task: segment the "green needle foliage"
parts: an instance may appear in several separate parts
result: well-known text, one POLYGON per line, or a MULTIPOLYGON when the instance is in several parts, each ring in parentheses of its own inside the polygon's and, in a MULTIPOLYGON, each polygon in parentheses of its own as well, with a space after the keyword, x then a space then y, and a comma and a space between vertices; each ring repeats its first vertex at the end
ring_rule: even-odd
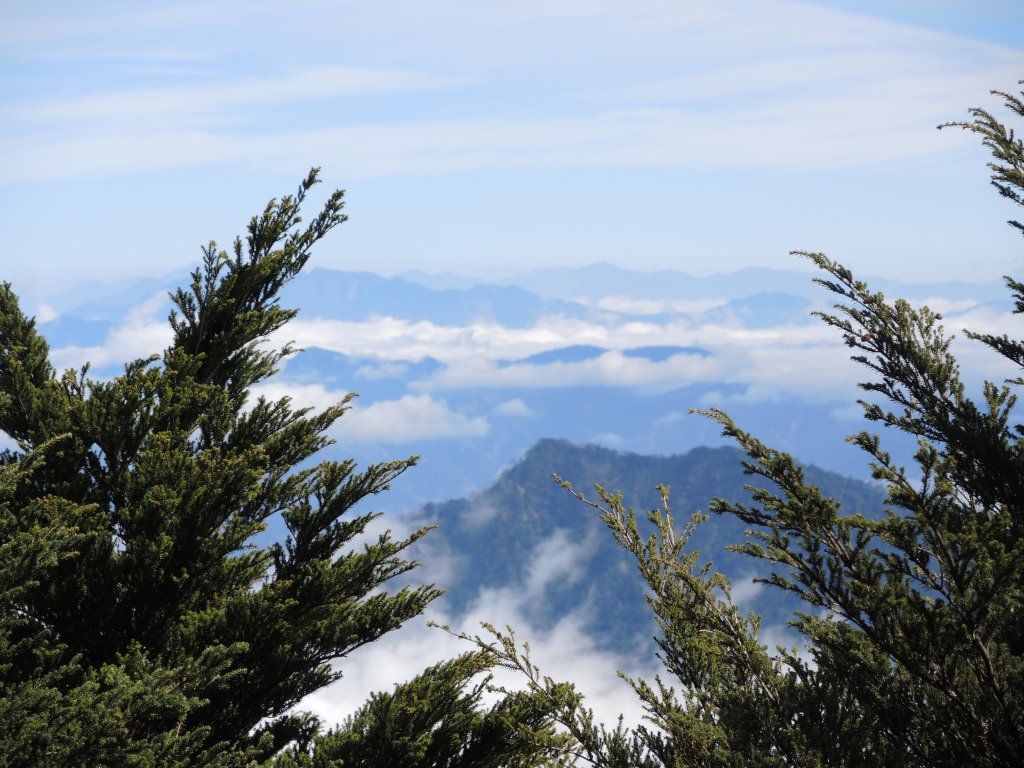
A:
POLYGON ((265 342, 297 313, 278 304, 277 293, 307 263, 312 245, 344 220, 342 192, 334 192, 314 220, 303 227, 298 211, 318 175, 314 169, 293 196, 271 201, 227 254, 210 242, 189 286, 172 294, 172 344, 161 354, 130 363, 110 382, 90 379, 87 368, 58 375, 48 361, 48 345, 21 310, 9 284, 0 287, 0 426, 19 446, 0 458, 0 766, 253 766, 273 763, 331 765, 499 765, 506 755, 541 755, 554 741, 543 712, 528 707, 530 697, 509 697, 487 712, 480 708, 480 689, 467 683, 495 660, 486 654, 463 657, 371 702, 344 729, 321 736, 315 718, 294 709, 304 697, 341 677, 332 663, 398 627, 442 593, 430 585, 382 590, 389 581, 416 566, 401 555, 427 528, 403 538, 366 533, 375 513, 354 511, 355 504, 386 489, 416 458, 376 464, 358 472, 353 461, 310 461, 331 442, 325 432, 345 413, 347 400, 318 413, 250 394, 293 348, 270 349, 265 342), (263 547, 253 542, 274 515, 287 527, 286 540, 263 547), (391 744, 384 763, 371 757, 383 744, 391 744))
POLYGON ((491 710, 483 711, 480 706, 483 697, 493 690, 488 672, 498 660, 490 651, 476 651, 436 665, 389 693, 377 693, 339 728, 318 739, 315 754, 309 755, 297 749, 275 762, 275 768, 329 768, 336 765, 351 768, 419 768, 425 765, 440 768, 526 768, 530 766, 557 765, 554 756, 564 751, 569 738, 555 734, 547 703, 539 692, 508 692, 491 710))
MULTIPOLYGON (((883 449, 880 437, 866 431, 849 438, 869 455, 873 476, 889 489, 884 509, 846 511, 810 484, 792 457, 763 445, 719 410, 703 411, 747 452, 746 471, 762 480, 749 506, 715 498, 710 509, 748 524, 748 540, 734 548, 771 566, 765 582, 799 596, 804 608, 791 621, 804 647, 769 651, 761 642, 759 616, 742 614, 732 601, 729 582, 686 545, 702 514, 677 532, 665 487, 662 507, 647 514, 654 533, 647 535, 621 497, 599 488, 596 506, 618 543, 632 555, 649 589, 648 601, 660 628, 658 647, 665 675, 653 682, 627 680, 646 709, 649 724, 632 730, 599 727, 573 687, 543 676, 507 632, 469 638, 524 674, 531 689, 546 696, 575 742, 578 759, 601 766, 1019 766, 1024 750, 1024 426, 1015 422, 1019 377, 1000 384, 985 382, 978 400, 968 396, 938 314, 900 300, 891 303, 825 255, 805 253, 826 275, 817 281, 839 298, 834 313, 820 313, 821 320, 836 329, 871 376, 860 385, 870 398, 860 401, 867 419, 915 437, 914 470, 904 469, 883 449)), ((986 111, 975 108, 970 122, 950 124, 978 134, 993 153, 992 181, 1003 196, 1024 206, 1024 143, 986 111)), ((1024 343, 1006 336, 966 333, 1018 367, 1024 366, 1024 343)), ((1024 284, 1007 277, 1018 314, 1024 313, 1024 284)), ((1000 93, 1012 113, 1024 118, 1024 100, 1000 93)))

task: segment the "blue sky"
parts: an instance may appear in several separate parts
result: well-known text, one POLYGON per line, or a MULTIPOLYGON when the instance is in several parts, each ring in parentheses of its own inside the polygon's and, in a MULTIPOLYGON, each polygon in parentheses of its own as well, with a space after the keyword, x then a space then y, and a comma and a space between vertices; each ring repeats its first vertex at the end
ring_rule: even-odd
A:
POLYGON ((412 269, 492 276, 534 267, 607 261, 642 269, 671 268, 703 275, 752 265, 801 269, 790 248, 824 250, 862 273, 909 279, 985 280, 1019 269, 1019 236, 1002 223, 1015 213, 988 188, 984 152, 972 135, 935 129, 937 122, 964 117, 967 106, 1000 107, 989 89, 1013 90, 1024 75, 1024 5, 1016 2, 730 2, 557 0, 493 3, 458 1, 299 2, 154 3, 5 3, 0 35, 0 203, 7 243, 3 274, 22 292, 42 299, 89 279, 113 280, 179 271, 194 263, 208 238, 227 244, 269 197, 292 191, 309 166, 322 165, 325 184, 347 189, 351 220, 318 249, 315 265, 393 274, 412 269))

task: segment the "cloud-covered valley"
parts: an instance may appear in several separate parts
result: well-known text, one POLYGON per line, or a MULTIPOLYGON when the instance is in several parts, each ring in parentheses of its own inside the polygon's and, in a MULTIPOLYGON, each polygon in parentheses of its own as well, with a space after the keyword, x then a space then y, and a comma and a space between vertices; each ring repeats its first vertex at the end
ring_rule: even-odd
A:
MULTIPOLYGON (((335 437, 347 444, 398 444, 493 437, 492 425, 551 415, 545 403, 559 389, 585 398, 600 390, 627 392, 640 400, 688 389, 693 400, 647 420, 647 430, 669 427, 686 408, 782 402, 828 405, 833 412, 855 400, 858 371, 838 333, 810 315, 812 310, 825 308, 825 291, 809 292, 806 279, 794 273, 791 292, 757 292, 757 281, 714 295, 673 298, 663 275, 629 274, 633 295, 624 294, 617 284, 574 301, 553 301, 516 286, 476 287, 460 290, 430 288, 412 281, 318 270, 289 288, 288 303, 300 309, 300 316, 264 343, 275 347, 291 341, 304 350, 286 361, 280 374, 257 388, 256 395, 291 398, 296 405, 322 408, 355 391, 360 395, 334 430, 335 437)), ((57 342, 50 358, 59 369, 91 363, 95 374, 115 375, 124 360, 156 353, 169 343, 166 293, 150 291, 132 300, 130 294, 111 304, 66 310, 41 322, 43 333, 54 329, 57 342)), ((917 286, 908 292, 925 298, 913 301, 946 312, 946 326, 995 333, 1005 321, 1008 305, 992 300, 997 290, 988 284, 936 293, 935 286, 917 286)), ((969 364, 968 378, 983 370, 991 379, 1006 372, 980 344, 956 342, 969 364)), ((594 424, 593 435, 617 434, 594 424)))

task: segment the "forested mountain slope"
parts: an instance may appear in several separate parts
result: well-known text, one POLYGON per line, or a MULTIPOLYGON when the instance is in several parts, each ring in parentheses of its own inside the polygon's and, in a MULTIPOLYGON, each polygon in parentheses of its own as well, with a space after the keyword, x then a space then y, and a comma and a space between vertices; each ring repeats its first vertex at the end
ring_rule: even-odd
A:
MULTIPOLYGON (((743 472, 741 451, 730 447, 700 448, 675 456, 647 456, 590 445, 581 446, 562 440, 542 439, 486 489, 470 498, 427 504, 416 514, 416 521, 440 526, 422 543, 431 553, 420 556, 429 572, 432 563, 445 562, 445 572, 437 576, 449 593, 442 599, 450 611, 463 612, 490 589, 538 578, 538 570, 549 577, 543 599, 534 603, 532 619, 544 627, 582 606, 586 608, 594 631, 609 648, 625 651, 649 640, 653 629, 642 595, 642 585, 628 556, 620 550, 594 511, 555 483, 552 472, 571 482, 576 489, 592 496, 594 483, 622 494, 640 516, 661 502, 657 485, 663 483, 671 487, 671 503, 679 526, 716 496, 732 500, 750 499, 743 485, 754 480, 743 472)), ((743 525, 734 518, 714 516, 700 526, 692 542, 717 569, 745 584, 746 604, 764 614, 766 625, 784 623, 792 607, 776 589, 749 589, 749 578, 760 564, 724 549, 744 539, 743 525)), ((842 501, 844 511, 877 515, 882 507, 882 492, 869 484, 810 467, 806 475, 828 494, 842 501)))

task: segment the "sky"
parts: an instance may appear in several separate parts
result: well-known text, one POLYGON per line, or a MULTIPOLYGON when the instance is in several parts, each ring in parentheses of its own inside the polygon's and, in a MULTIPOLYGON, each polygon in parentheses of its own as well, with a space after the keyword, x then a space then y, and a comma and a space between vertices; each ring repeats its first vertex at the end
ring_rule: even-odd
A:
POLYGON ((394 274, 414 269, 491 278, 538 267, 610 262, 638 269, 673 269, 701 275, 753 266, 802 268, 790 249, 823 250, 863 274, 914 280, 987 280, 1018 269, 1019 236, 1002 223, 1015 213, 987 187, 986 152, 970 133, 934 130, 939 122, 964 118, 969 106, 1001 107, 989 89, 1014 90, 1024 74, 1024 5, 1011 0, 854 2, 552 0, 488 3, 465 0, 353 2, 37 3, 4 0, 0 39, 0 209, 6 237, 3 274, 21 294, 45 299, 96 279, 111 282, 180 272, 198 262, 200 245, 213 238, 226 246, 268 199, 293 191, 310 166, 322 166, 325 186, 346 188, 350 220, 318 248, 313 265, 394 274))

